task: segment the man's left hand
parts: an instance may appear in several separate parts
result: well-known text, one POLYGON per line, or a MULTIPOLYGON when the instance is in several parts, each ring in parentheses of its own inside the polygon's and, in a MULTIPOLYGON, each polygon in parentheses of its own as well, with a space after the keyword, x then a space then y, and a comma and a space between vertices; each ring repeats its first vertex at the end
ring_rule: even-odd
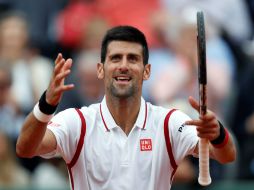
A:
MULTIPOLYGON (((215 139, 219 136, 220 132, 220 128, 219 123, 216 116, 212 111, 209 110, 208 109, 206 114, 202 116, 200 114, 199 119, 187 121, 186 120, 185 125, 195 125, 197 130, 197 135, 201 138, 205 138, 211 141, 215 139)), ((199 112, 199 104, 193 97, 189 97, 189 102, 192 107, 199 112)))

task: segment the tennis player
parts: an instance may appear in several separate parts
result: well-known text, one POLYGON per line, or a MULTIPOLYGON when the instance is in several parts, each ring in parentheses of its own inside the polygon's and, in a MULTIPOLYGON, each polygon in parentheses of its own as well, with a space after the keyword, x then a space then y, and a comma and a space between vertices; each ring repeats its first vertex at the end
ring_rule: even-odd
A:
MULTIPOLYGON (((61 155, 67 164, 72 190, 131 190, 135 189, 144 190, 161 190, 170 189, 175 172, 178 166, 187 155, 198 155, 198 137, 207 138, 210 142, 210 157, 222 163, 226 163, 234 161, 236 157, 236 149, 231 136, 228 131, 218 120, 213 112, 209 110, 206 115, 194 121, 180 110, 172 109, 167 109, 153 105, 145 101, 141 96, 143 81, 148 80, 151 72, 151 66, 148 62, 149 53, 147 44, 144 34, 134 27, 128 26, 119 26, 111 29, 107 32, 102 42, 101 51, 101 63, 97 63, 97 72, 98 78, 104 81, 105 95, 101 102, 79 109, 70 108, 53 116, 64 92, 73 88, 74 84, 65 84, 64 81, 71 71, 72 59, 65 60, 61 54, 57 56, 51 82, 49 86, 25 121, 16 146, 17 154, 21 157, 28 157, 41 156, 45 158, 50 158, 61 155)), ((189 101, 194 110, 199 111, 199 103, 190 96, 189 101)))

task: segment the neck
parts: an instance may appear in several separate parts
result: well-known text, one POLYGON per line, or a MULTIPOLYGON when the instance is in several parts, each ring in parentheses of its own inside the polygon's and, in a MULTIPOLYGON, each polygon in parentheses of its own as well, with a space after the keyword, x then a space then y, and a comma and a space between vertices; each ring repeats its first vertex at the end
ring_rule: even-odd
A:
POLYGON ((107 106, 117 125, 121 127, 124 132, 128 135, 133 127, 134 123, 135 123, 138 116, 139 110, 140 110, 141 100, 140 96, 136 97, 122 98, 118 98, 106 95, 106 98, 107 106))

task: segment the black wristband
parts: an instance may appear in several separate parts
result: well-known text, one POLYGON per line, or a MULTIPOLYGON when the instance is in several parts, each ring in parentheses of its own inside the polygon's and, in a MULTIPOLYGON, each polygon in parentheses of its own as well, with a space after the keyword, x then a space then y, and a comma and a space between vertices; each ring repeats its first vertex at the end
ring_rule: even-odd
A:
POLYGON ((46 102, 46 90, 42 95, 39 101, 39 108, 42 113, 49 115, 53 114, 56 110, 58 105, 54 106, 51 105, 46 102))
POLYGON ((226 137, 226 131, 224 127, 223 126, 220 121, 218 121, 219 123, 220 128, 220 132, 219 136, 215 139, 211 141, 210 141, 212 145, 219 145, 223 143, 226 137))

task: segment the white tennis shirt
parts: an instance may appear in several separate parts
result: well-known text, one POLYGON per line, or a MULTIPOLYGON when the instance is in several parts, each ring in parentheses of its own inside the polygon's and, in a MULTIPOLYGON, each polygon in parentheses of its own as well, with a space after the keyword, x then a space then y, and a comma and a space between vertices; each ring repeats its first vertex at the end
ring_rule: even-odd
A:
POLYGON ((194 126, 186 126, 182 125, 185 121, 191 119, 179 110, 170 110, 147 103, 142 99, 139 114, 134 126, 128 136, 123 131, 115 122, 107 107, 105 96, 102 102, 88 107, 82 107, 79 113, 74 109, 68 109, 57 114, 47 126, 55 135, 57 142, 57 150, 44 156, 48 158, 60 154, 67 163, 72 189, 79 190, 161 190, 170 189, 173 176, 177 166, 186 155, 192 154, 195 147, 198 141, 197 133, 194 126), (84 141, 80 140, 84 135, 84 141))

